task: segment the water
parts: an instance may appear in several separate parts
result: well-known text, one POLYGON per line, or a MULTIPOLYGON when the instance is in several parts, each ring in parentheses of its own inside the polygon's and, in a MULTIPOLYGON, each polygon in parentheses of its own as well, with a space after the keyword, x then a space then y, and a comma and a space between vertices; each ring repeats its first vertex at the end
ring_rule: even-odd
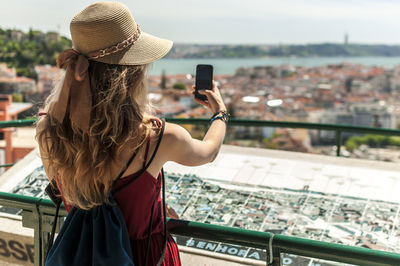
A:
POLYGON ((194 74, 196 65, 199 64, 212 64, 214 67, 214 73, 218 75, 227 74, 234 74, 237 68, 242 67, 249 67, 270 65, 275 66, 286 64, 292 64, 290 65, 311 67, 332 64, 338 64, 343 62, 347 62, 372 66, 372 65, 388 67, 392 67, 400 63, 400 57, 303 57, 273 57, 269 58, 243 58, 221 59, 212 58, 212 59, 164 59, 154 62, 150 69, 150 75, 160 75, 164 69, 167 75, 180 74, 194 74))

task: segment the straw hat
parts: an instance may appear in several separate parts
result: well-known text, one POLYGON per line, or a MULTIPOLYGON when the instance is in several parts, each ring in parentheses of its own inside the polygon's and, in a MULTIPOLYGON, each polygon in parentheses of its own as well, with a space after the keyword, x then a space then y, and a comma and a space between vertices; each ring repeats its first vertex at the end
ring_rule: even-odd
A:
POLYGON ((161 58, 168 53, 172 46, 172 41, 156 37, 141 31, 131 14, 129 10, 124 4, 116 2, 99 2, 90 5, 74 16, 70 24, 70 29, 74 50, 86 56, 88 59, 110 64, 133 65, 147 64, 155 61, 161 58))
POLYGON ((136 65, 147 64, 153 62, 167 54, 172 46, 172 41, 159 38, 142 32, 125 5, 115 2, 98 2, 87 7, 76 15, 71 22, 70 27, 73 45, 73 49, 67 49, 60 54, 57 59, 57 66, 66 70, 64 81, 61 90, 56 96, 55 103, 50 113, 59 123, 63 122, 68 110, 70 120, 74 123, 84 132, 88 132, 91 117, 92 103, 92 99, 88 69, 89 65, 88 59, 110 64, 129 65, 136 65))

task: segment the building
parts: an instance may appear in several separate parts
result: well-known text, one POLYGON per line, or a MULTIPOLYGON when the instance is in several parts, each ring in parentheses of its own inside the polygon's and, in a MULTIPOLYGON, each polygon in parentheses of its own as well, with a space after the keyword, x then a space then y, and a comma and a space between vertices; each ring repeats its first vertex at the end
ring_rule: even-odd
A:
POLYGON ((35 80, 25 77, 17 77, 15 68, 8 68, 6 64, 2 63, 0 66, 0 94, 12 94, 14 93, 22 95, 29 94, 36 92, 36 85, 35 80))
POLYGON ((61 37, 59 33, 57 32, 47 32, 45 36, 46 43, 47 42, 57 42, 61 40, 61 37))
POLYGON ((62 73, 64 72, 63 70, 58 68, 58 67, 47 65, 38 65, 34 67, 37 74, 37 91, 42 94, 49 95, 52 89, 53 89, 58 78, 60 78, 62 73))
POLYGON ((18 30, 12 30, 11 33, 11 39, 16 41, 19 42, 23 39, 24 35, 24 33, 22 31, 18 30))
MULTIPOLYGON (((355 103, 350 106, 347 110, 334 110, 326 111, 321 117, 319 122, 322 123, 330 124, 349 125, 365 127, 388 128, 390 129, 395 127, 396 120, 393 114, 392 114, 390 106, 384 101, 378 101, 380 102, 359 103, 355 103)), ((335 141, 335 132, 325 131, 320 131, 318 139, 323 142, 330 142, 335 141)), ((346 132, 343 135, 344 139, 355 134, 346 132)))
MULTIPOLYGON (((0 164, 7 164, 14 163, 20 159, 24 158, 35 146, 33 137, 34 135, 34 129, 32 128, 17 129, 13 128, 7 128, 3 129, 0 129, 0 133, 2 136, 2 140, 0 140, 0 164)), ((33 107, 31 103, 12 103, 12 95, 0 95, 0 121, 18 120, 18 114, 33 107)))
POLYGON ((14 68, 8 68, 6 64, 7 63, 0 63, 0 77, 7 78, 15 78, 16 76, 16 69, 14 68))

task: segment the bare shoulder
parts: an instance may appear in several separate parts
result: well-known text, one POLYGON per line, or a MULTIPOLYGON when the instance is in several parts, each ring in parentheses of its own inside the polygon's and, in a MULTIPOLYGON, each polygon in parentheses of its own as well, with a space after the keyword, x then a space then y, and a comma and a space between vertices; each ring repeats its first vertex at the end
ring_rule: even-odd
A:
POLYGON ((162 140, 161 145, 161 151, 164 162, 173 161, 185 165, 191 166, 200 165, 208 162, 207 153, 206 155, 205 149, 207 148, 202 141, 192 138, 189 132, 184 128, 182 126, 170 123, 166 123, 165 132, 165 139, 162 140))
POLYGON ((178 125, 166 122, 161 140, 160 141, 161 126, 161 122, 159 119, 157 125, 152 125, 154 126, 151 131, 151 142, 149 151, 149 155, 154 154, 154 159, 150 165, 148 171, 157 177, 157 174, 163 166, 167 161, 175 161, 176 154, 182 151, 182 146, 185 141, 183 139, 191 139, 190 134, 182 127, 178 125), (158 144, 159 140, 160 142, 159 147, 158 144))
POLYGON ((174 155, 178 152, 180 148, 179 148, 185 140, 187 137, 191 138, 189 133, 182 127, 178 125, 171 123, 166 122, 165 125, 164 132, 161 143, 159 151, 160 154, 160 158, 162 161, 164 163, 168 161, 174 161, 174 155))
POLYGON ((163 142, 166 144, 171 144, 186 143, 192 139, 192 138, 190 134, 186 129, 179 125, 171 123, 166 123, 165 125, 164 138, 163 142))

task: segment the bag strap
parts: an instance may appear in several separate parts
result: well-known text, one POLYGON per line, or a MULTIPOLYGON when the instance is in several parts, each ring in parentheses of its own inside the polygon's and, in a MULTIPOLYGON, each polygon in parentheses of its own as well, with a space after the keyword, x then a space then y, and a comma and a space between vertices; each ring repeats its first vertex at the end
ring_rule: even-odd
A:
POLYGON ((46 255, 47 254, 48 254, 53 244, 55 235, 56 228, 58 217, 59 211, 61 206, 62 200, 60 196, 60 192, 58 189, 56 181, 54 179, 46 186, 45 191, 56 206, 56 211, 52 226, 52 230, 48 242, 48 247, 46 255))
MULTIPOLYGON (((164 231, 164 241, 161 256, 157 264, 157 266, 161 265, 164 259, 166 251, 167 243, 167 223, 166 214, 165 193, 165 177, 163 168, 161 169, 162 179, 162 205, 163 211, 164 231)), ((147 266, 148 259, 151 243, 150 238, 151 240, 152 224, 153 217, 154 211, 154 204, 157 198, 157 194, 156 192, 155 197, 151 211, 150 223, 148 232, 147 245, 145 259, 145 266, 147 266)))
POLYGON ((52 229, 49 240, 48 241, 48 246, 47 253, 45 254, 49 254, 51 248, 54 242, 55 233, 57 225, 58 218, 59 212, 61 206, 61 202, 58 202, 56 206, 56 211, 52 226, 52 229))
POLYGON ((166 205, 165 200, 166 199, 165 194, 165 177, 164 170, 163 168, 161 169, 162 175, 162 195, 163 209, 164 227, 164 242, 163 251, 157 266, 160 266, 162 263, 164 259, 166 251, 167 245, 167 235, 168 231, 167 226, 166 205))
MULTIPOLYGON (((145 257, 145 264, 143 265, 147 266, 150 247, 151 245, 151 241, 152 226, 154 214, 154 209, 155 203, 159 194, 155 193, 153 202, 151 210, 150 220, 148 230, 147 245, 145 257)), ((166 121, 162 120, 162 125, 161 130, 157 144, 151 158, 150 159, 145 168, 147 169, 147 168, 150 164, 154 158, 156 153, 157 152, 163 136, 165 127, 165 122, 166 121)), ((162 179, 162 187, 163 199, 162 197, 163 203, 164 223, 166 226, 166 219, 165 212, 166 214, 165 205, 165 187, 164 172, 162 167, 161 171, 162 179)), ((165 233, 164 240, 164 244, 162 254, 157 265, 161 264, 165 256, 166 247, 167 243, 166 240, 167 240, 166 236, 167 234, 166 227, 165 225, 164 232, 165 233)))

